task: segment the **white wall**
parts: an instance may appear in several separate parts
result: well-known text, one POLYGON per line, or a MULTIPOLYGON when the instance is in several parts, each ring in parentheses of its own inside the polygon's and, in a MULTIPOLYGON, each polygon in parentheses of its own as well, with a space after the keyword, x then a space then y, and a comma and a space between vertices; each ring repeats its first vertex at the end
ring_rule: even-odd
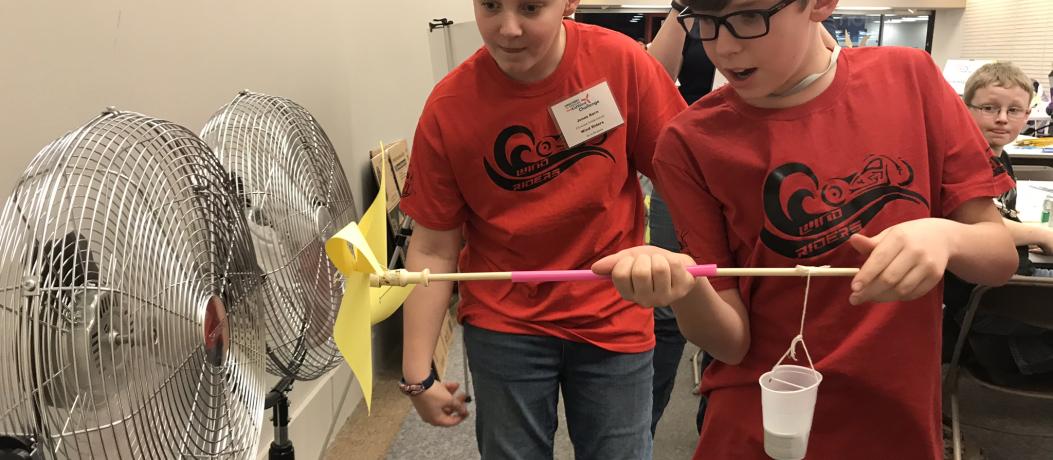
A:
POLYGON ((935 13, 935 21, 933 33, 933 39, 931 55, 938 66, 942 69, 948 59, 961 57, 961 21, 965 11, 964 9, 948 9, 946 10, 940 10, 935 13))
MULTIPOLYGON (((456 22, 472 20, 472 3, 467 0, 429 0, 408 6, 399 3, 332 0, 188 0, 167 2, 126 0, 63 1, 38 0, 30 2, 0 1, 0 165, 0 198, 6 197, 30 159, 45 144, 87 121, 109 105, 167 119, 198 131, 209 116, 244 88, 291 98, 308 108, 324 126, 340 155, 360 210, 369 191, 366 184, 368 151, 380 140, 411 139, 418 115, 433 84, 428 45, 428 21, 445 16, 456 22)), ((299 458, 318 458, 331 427, 338 430, 361 397, 353 384, 344 407, 336 407, 350 378, 346 366, 314 382, 297 383, 292 396, 292 434, 299 458)), ((262 449, 271 438, 270 424, 265 420, 262 449)))
POLYGON ((1 158, 12 167, 0 172, 0 194, 10 190, 27 160, 49 141, 83 123, 109 105, 172 120, 197 131, 214 111, 244 88, 289 97, 304 105, 321 121, 338 150, 351 179, 359 208, 367 191, 360 184, 368 152, 379 141, 412 136, 417 116, 433 83, 427 41, 429 19, 443 17, 459 22, 473 19, 469 0, 430 0, 404 9, 387 2, 324 0, 264 0, 153 2, 106 0, 87 2, 42 1, 0 3, 0 105, 1 158))
POLYGON ((0 141, 3 158, 11 167, 0 172, 0 190, 8 191, 28 159, 52 139, 90 119, 106 106, 141 112, 180 123, 197 132, 211 114, 243 88, 292 97, 313 111, 323 122, 334 142, 349 160, 350 87, 353 34, 342 26, 353 21, 353 11, 333 3, 315 1, 310 8, 275 1, 251 6, 246 2, 144 2, 112 0, 91 2, 63 2, 50 0, 35 2, 4 2, 0 7, 0 74, 5 81, 0 88, 0 130, 6 133, 0 141))
POLYGON ((1020 66, 1030 76, 1048 85, 1048 75, 1053 67, 1053 6, 1053 0, 969 0, 962 21, 961 58, 1009 60, 1020 66))
POLYGON ((353 57, 350 99, 355 120, 351 127, 351 150, 366 156, 369 149, 375 149, 379 140, 390 141, 401 137, 411 141, 424 102, 434 84, 428 40, 429 30, 427 24, 432 19, 445 17, 455 22, 474 21, 471 0, 427 0, 408 2, 374 1, 345 2, 354 5, 354 22, 345 25, 351 32, 355 53, 353 57))

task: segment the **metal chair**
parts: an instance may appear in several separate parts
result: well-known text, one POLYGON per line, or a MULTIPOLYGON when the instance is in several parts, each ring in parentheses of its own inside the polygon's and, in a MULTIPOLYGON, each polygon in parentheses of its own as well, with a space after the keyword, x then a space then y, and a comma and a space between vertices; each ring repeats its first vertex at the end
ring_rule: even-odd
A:
POLYGON ((700 348, 691 356, 693 382, 694 384, 690 392, 695 395, 699 395, 700 393, 701 374, 703 370, 702 363, 706 353, 700 348))
MULTIPOLYGON (((962 460, 962 450, 959 403, 958 399, 959 381, 962 371, 970 371, 961 367, 961 358, 976 315, 980 309, 985 309, 984 313, 1012 319, 1030 325, 1053 330, 1053 278, 1015 276, 1006 284, 998 287, 978 286, 973 290, 966 306, 966 311, 944 384, 944 390, 950 394, 954 460, 962 460)), ((995 383, 987 379, 980 372, 972 372, 974 379, 983 387, 1000 392, 1020 396, 1053 400, 1053 383, 1029 383, 1021 385, 1007 386, 995 383)))

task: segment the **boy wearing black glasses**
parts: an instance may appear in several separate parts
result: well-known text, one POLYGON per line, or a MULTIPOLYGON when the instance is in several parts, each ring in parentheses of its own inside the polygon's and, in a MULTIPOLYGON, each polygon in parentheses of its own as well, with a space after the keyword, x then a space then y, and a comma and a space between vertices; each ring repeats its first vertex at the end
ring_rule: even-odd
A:
POLYGON ((941 458, 939 347, 941 290, 937 288, 946 269, 974 283, 1003 284, 1017 265, 1011 239, 991 200, 1013 186, 965 108, 926 53, 906 48, 875 47, 840 50, 825 48, 820 37, 821 22, 833 12, 837 0, 692 0, 677 19, 702 42, 707 54, 730 84, 709 94, 671 122, 659 139, 654 162, 660 191, 668 200, 686 255, 646 246, 629 249, 595 263, 594 271, 611 275, 623 297, 645 305, 673 305, 683 335, 719 360, 708 368, 703 387, 710 403, 695 458, 761 459, 765 456, 758 377, 778 362, 801 326, 804 280, 792 278, 691 278, 683 266, 711 262, 723 267, 773 267, 816 266, 861 267, 856 277, 812 279, 804 338, 822 376, 806 458, 827 459, 941 458))
MULTIPOLYGON (((1011 176, 1013 171, 1009 156, 1004 151, 1004 146, 1014 141, 1026 125, 1034 92, 1031 80, 1020 68, 1008 62, 998 62, 981 66, 966 82, 964 98, 984 136, 1011 176)), ((1035 376, 1053 374, 1053 334, 1046 329, 1033 327, 1013 320, 982 314, 973 324, 970 334, 970 348, 973 355, 995 382, 1007 385, 1018 384, 1035 376)), ((1053 277, 1053 270, 1034 267, 1029 258, 1029 247, 1033 245, 1046 254, 1053 254, 1053 228, 1021 223, 1016 208, 1016 189, 996 198, 1006 226, 1013 238, 1019 257, 1018 274, 1026 276, 1053 277)), ((958 329, 964 318, 966 305, 974 285, 948 275, 945 286, 944 357, 948 361, 958 336, 958 329)))

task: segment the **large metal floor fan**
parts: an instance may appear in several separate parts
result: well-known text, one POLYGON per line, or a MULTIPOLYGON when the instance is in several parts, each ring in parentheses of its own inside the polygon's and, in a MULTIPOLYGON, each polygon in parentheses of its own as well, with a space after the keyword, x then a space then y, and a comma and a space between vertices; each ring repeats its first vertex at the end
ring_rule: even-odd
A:
POLYGON ((249 226, 258 262, 267 278, 271 297, 277 299, 266 309, 268 372, 286 378, 269 394, 268 406, 275 409, 274 423, 276 431, 271 458, 292 458, 292 447, 286 436, 288 400, 284 396, 293 380, 315 380, 344 361, 331 335, 343 294, 344 280, 325 253, 325 240, 357 217, 348 182, 332 145, 321 126, 307 110, 288 99, 243 90, 207 122, 201 134, 202 139, 210 146, 235 183, 249 226))
POLYGON ((0 214, 0 385, 0 453, 15 458, 127 459, 132 458, 254 458, 264 407, 263 371, 265 356, 260 310, 263 280, 249 240, 247 226, 228 176, 204 143, 191 132, 172 123, 137 114, 110 110, 45 147, 31 162, 0 214))
POLYGON ((278 300, 265 312, 268 331, 268 371, 276 375, 294 377, 299 380, 313 380, 334 368, 342 359, 332 338, 332 332, 343 291, 343 279, 329 261, 324 249, 326 239, 356 217, 350 188, 334 149, 322 128, 308 111, 291 100, 243 90, 207 122, 201 134, 237 185, 258 259, 274 295, 278 300))

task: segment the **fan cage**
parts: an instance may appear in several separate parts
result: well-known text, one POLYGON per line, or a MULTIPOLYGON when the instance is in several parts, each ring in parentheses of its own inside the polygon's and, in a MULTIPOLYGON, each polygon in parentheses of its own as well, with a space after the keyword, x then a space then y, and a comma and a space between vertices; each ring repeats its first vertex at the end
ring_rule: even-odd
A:
POLYGON ((256 455, 264 402, 263 372, 265 348, 260 336, 264 291, 245 222, 233 193, 233 184, 203 142, 184 127, 138 114, 111 110, 48 145, 33 158, 0 215, 0 359, 10 371, 0 374, 0 435, 33 440, 45 458, 251 458, 256 455))
POLYGON ((337 231, 355 219, 355 208, 348 182, 334 148, 321 126, 307 110, 288 99, 243 90, 205 124, 201 137, 212 149, 234 182, 250 228, 257 259, 267 278, 268 309, 265 313, 268 333, 268 372, 301 380, 314 380, 343 362, 331 334, 345 287, 343 277, 328 259, 324 249, 325 241, 337 231))

